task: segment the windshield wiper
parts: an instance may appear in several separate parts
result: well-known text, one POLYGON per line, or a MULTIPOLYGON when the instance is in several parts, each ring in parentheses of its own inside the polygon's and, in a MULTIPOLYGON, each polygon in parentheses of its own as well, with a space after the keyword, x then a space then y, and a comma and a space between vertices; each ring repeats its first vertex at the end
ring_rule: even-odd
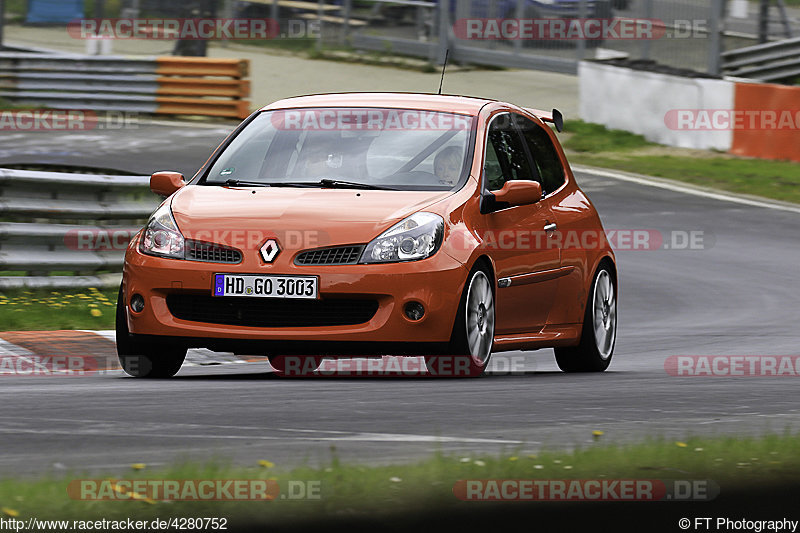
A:
POLYGON ((396 189, 389 187, 370 184, 338 180, 325 178, 320 180, 318 184, 324 187, 335 188, 352 188, 357 189, 380 190, 396 190, 396 189))
MULTIPOLYGON (((247 187, 251 186, 260 187, 316 187, 319 185, 315 183, 287 182, 260 182, 232 179, 228 179, 223 184, 227 186, 242 186, 247 187)), ((222 183, 216 182, 206 182, 206 184, 215 185, 222 185, 222 183)))
POLYGON ((234 179, 229 179, 225 181, 225 185, 230 186, 252 186, 267 187, 271 185, 263 182, 258 182, 242 180, 234 179))

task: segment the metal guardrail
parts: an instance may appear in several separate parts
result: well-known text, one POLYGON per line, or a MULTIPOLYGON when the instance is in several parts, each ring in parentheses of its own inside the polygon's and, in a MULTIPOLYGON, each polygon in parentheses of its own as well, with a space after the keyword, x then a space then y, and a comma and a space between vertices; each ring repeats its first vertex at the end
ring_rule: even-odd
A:
POLYGON ((187 57, 166 57, 133 58, 118 56, 95 56, 2 52, 0 56, 0 97, 17 104, 43 106, 61 109, 75 109, 101 111, 120 111, 153 114, 179 114, 224 117, 242 119, 250 113, 249 90, 249 60, 187 57))
POLYGON ((746 47, 727 51, 722 53, 722 72, 727 75, 764 81, 775 81, 789 79, 800 75, 800 37, 746 47))
POLYGON ((161 200, 149 190, 149 176, 115 176, 0 169, 0 289, 14 287, 72 287, 109 286, 119 283, 119 275, 112 272, 121 270, 125 248, 130 238, 143 224, 161 200), (75 275, 48 275, 54 272, 71 272, 75 275))

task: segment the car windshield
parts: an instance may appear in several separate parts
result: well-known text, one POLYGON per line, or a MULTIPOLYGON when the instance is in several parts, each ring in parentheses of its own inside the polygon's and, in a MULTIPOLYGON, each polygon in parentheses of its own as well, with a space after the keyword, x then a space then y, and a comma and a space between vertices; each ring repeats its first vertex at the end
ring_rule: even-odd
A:
POLYGON ((263 112, 250 122, 223 151, 206 174, 203 183, 210 185, 347 187, 424 190, 448 190, 460 185, 466 177, 465 164, 473 121, 472 116, 431 111, 377 108, 304 108, 263 112))

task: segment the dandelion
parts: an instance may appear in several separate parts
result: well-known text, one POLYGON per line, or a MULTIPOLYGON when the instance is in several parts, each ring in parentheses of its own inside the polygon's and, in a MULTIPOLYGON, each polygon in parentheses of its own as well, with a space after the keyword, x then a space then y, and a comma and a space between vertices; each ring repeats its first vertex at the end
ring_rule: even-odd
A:
POLYGON ((518 461, 518 457, 516 456, 513 456, 508 458, 508 460, 512 462, 518 461))
POLYGON ((675 441, 676 446, 684 448, 686 448, 688 445, 684 442, 677 441, 676 443, 675 441))
POLYGON ((133 470, 142 470, 146 468, 146 464, 142 463, 135 463, 130 465, 133 470))
POLYGON ((94 308, 95 309, 91 309, 90 314, 94 317, 98 317, 102 316, 102 311, 98 309, 94 308))
POLYGON ((15 517, 19 516, 19 512, 13 509, 4 507, 0 508, 0 512, 1 512, 7 516, 11 517, 15 517))
POLYGON ((259 460, 258 463, 261 466, 265 468, 271 468, 275 466, 276 465, 272 462, 267 460, 259 460))

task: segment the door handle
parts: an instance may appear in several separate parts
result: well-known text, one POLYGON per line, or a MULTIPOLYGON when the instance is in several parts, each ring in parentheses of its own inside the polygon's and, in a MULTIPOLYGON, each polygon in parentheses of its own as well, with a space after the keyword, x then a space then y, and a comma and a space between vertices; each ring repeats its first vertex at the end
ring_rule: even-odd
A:
POLYGON ((547 223, 544 227, 544 231, 548 232, 553 231, 555 231, 557 228, 557 224, 555 223, 547 223))

